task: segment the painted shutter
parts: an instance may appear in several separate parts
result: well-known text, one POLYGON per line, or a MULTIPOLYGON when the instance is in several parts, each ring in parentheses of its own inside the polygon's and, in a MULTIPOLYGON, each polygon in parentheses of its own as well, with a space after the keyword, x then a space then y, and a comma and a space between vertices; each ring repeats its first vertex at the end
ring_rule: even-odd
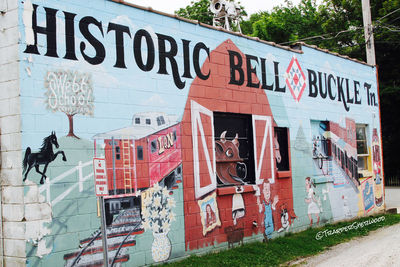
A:
POLYGON ((254 154, 256 172, 255 174, 256 180, 256 184, 260 184, 264 181, 262 180, 267 178, 272 185, 275 181, 274 161, 273 146, 273 139, 272 124, 272 120, 270 116, 253 115, 252 118, 253 132, 254 154))
POLYGON ((204 107, 192 100, 191 103, 191 116, 192 130, 193 152, 194 173, 195 195, 197 199, 208 193, 216 189, 216 172, 215 149, 214 135, 213 116, 213 112, 204 107))

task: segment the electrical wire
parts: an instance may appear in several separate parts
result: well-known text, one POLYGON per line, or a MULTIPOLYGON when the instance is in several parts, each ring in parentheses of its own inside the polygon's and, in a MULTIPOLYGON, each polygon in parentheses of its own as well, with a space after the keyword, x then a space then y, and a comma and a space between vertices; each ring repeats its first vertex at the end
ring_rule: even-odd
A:
POLYGON ((397 9, 385 15, 376 21, 379 22, 386 17, 398 11, 400 11, 400 8, 397 9))

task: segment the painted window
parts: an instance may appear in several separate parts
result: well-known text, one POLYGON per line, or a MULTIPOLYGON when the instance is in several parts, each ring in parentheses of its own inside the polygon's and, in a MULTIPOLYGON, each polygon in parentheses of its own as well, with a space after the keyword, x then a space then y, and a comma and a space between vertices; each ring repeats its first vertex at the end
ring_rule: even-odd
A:
POLYGON ((158 127, 159 126, 165 124, 165 121, 163 116, 160 116, 156 118, 157 122, 158 127))
POLYGON ((276 166, 279 172, 280 171, 288 171, 290 170, 289 161, 289 147, 288 132, 288 128, 282 127, 275 127, 274 129, 275 143, 275 154, 276 166))
POLYGON ((135 118, 135 124, 140 124, 140 118, 135 118))
POLYGON ((137 159, 139 160, 143 160, 143 148, 142 146, 138 146, 137 149, 137 159))
POLYGON ((116 156, 116 160, 120 160, 121 159, 120 152, 120 147, 118 146, 115 147, 116 156))
POLYGON ((145 122, 146 122, 147 125, 151 125, 151 121, 148 117, 145 122))
POLYGON ((361 170, 367 170, 368 168, 368 157, 369 155, 368 150, 366 133, 367 125, 361 124, 357 124, 356 127, 356 138, 357 148, 358 168, 361 170))
POLYGON ((241 184, 255 184, 254 161, 253 140, 252 119, 251 115, 228 113, 214 112, 214 134, 216 157, 216 169, 218 186, 227 186, 241 184))
POLYGON ((151 153, 155 153, 157 150, 157 139, 154 139, 151 143, 151 153))

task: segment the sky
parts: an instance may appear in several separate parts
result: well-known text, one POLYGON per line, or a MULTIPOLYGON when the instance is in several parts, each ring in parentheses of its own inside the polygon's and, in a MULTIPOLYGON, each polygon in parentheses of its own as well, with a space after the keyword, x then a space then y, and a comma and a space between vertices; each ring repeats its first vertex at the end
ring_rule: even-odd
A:
MULTIPOLYGON (((161 11, 172 14, 174 14, 174 11, 185 7, 190 4, 191 0, 126 0, 126 2, 130 2, 142 6, 147 7, 151 7, 156 10, 161 11)), ((270 11, 274 6, 285 5, 284 0, 243 0, 239 1, 235 1, 240 3, 244 7, 246 11, 249 15, 255 13, 259 11, 270 11)), ((293 4, 296 5, 301 1, 299 0, 292 0, 293 4)))

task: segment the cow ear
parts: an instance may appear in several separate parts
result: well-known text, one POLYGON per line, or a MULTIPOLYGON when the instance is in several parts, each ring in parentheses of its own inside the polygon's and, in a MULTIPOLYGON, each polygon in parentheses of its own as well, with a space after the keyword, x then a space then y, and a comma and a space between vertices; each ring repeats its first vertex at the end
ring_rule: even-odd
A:
POLYGON ((225 131, 221 133, 220 137, 220 141, 223 143, 227 142, 226 141, 226 136, 225 138, 227 131, 225 131))
POLYGON ((236 146, 239 147, 238 135, 236 132, 236 135, 234 139, 233 141, 232 139, 232 143, 236 146))

